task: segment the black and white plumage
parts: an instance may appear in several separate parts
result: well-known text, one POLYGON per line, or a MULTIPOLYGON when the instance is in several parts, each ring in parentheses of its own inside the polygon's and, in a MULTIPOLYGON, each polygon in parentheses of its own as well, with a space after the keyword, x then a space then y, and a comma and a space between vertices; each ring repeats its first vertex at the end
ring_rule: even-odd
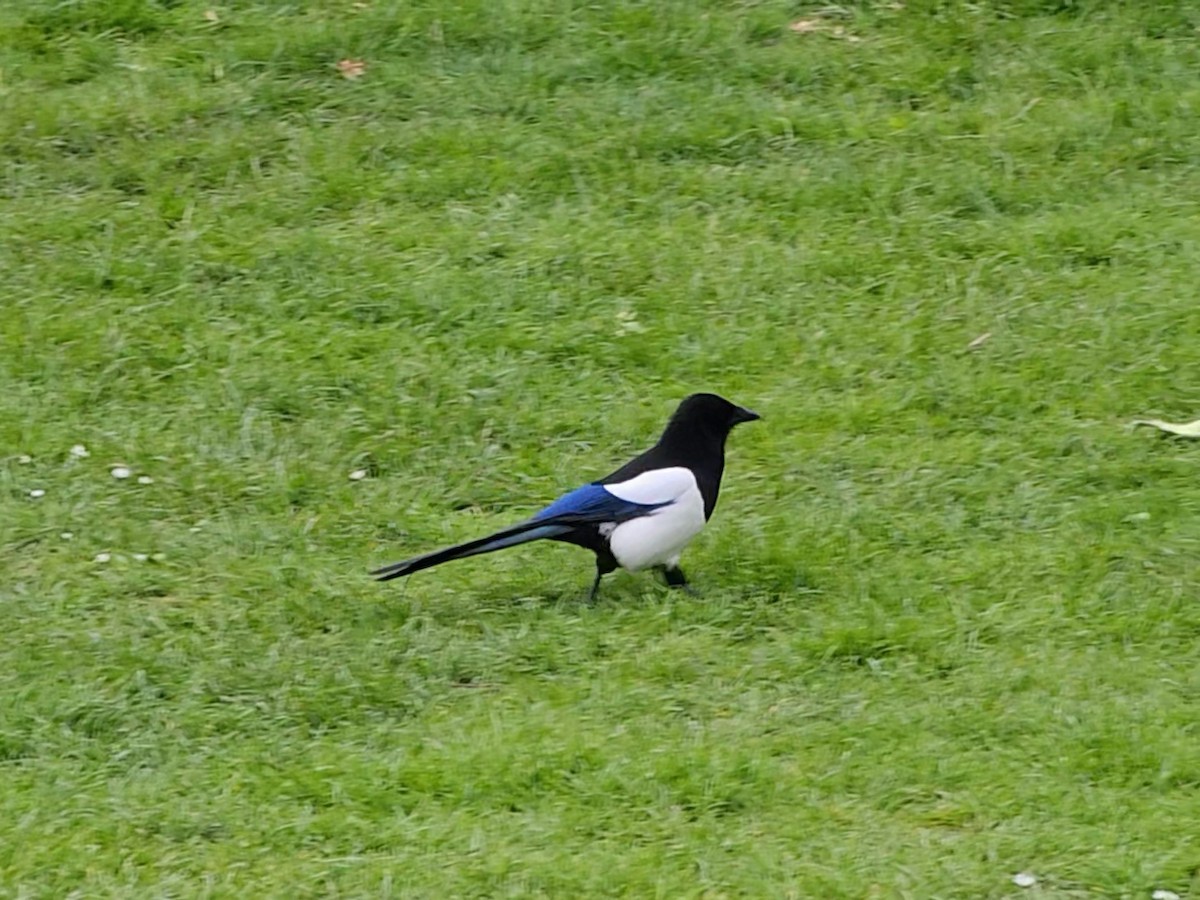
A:
POLYGON ((595 597, 601 578, 619 567, 631 571, 653 567, 662 570, 669 586, 687 587, 687 580, 679 566, 681 551, 700 532, 715 509, 724 467, 726 437, 735 425, 758 419, 758 415, 715 394, 697 393, 682 401, 656 444, 608 476, 567 493, 529 519, 485 537, 388 565, 371 573, 384 582, 453 560, 490 552, 541 539, 572 543, 595 552, 597 569, 589 600, 595 597))

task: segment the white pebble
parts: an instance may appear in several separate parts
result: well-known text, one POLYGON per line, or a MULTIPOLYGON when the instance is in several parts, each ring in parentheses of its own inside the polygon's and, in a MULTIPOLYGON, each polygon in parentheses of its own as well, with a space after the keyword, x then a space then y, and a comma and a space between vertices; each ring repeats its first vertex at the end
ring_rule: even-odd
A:
POLYGON ((106 552, 102 552, 97 554, 94 558, 95 562, 102 563, 108 563, 111 559, 111 554, 106 552))
POLYGON ((16 459, 19 464, 28 464, 32 462, 32 457, 28 455, 24 454, 19 454, 16 459))
POLYGON ((77 458, 86 458, 91 455, 85 446, 81 444, 76 444, 70 448, 70 455, 77 458))
POLYGON ((1163 889, 1157 889, 1151 894, 1152 900, 1181 900, 1180 895, 1172 891, 1163 889))
POLYGON ((1033 874, 1025 872, 1021 872, 1014 875, 1012 879, 1013 883, 1019 887, 1026 888, 1034 886, 1037 882, 1037 878, 1033 874))
POLYGON ((138 477, 137 480, 138 483, 144 485, 148 485, 153 483, 154 479, 149 476, 144 475, 138 477))
POLYGON ((46 492, 44 489, 34 489, 29 491, 29 496, 34 499, 38 499, 45 496, 46 492))
POLYGON ((148 560, 148 555, 143 553, 136 553, 132 555, 134 559, 139 562, 144 562, 148 560))
POLYGON ((60 534, 60 538, 64 540, 70 540, 74 538, 73 532, 65 531, 60 534))
POLYGON ((122 466, 116 466, 111 469, 111 476, 117 479, 127 479, 132 475, 132 471, 128 467, 122 466))
POLYGON ((365 479, 367 476, 367 470, 362 469, 352 471, 349 475, 349 479, 356 481, 365 479))

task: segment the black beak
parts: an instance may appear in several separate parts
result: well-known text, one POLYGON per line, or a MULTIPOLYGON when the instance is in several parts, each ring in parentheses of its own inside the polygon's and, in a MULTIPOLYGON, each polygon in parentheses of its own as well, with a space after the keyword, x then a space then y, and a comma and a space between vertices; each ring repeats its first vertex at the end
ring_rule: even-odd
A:
POLYGON ((742 407, 736 407, 733 416, 733 425, 762 419, 760 415, 752 411, 742 407))

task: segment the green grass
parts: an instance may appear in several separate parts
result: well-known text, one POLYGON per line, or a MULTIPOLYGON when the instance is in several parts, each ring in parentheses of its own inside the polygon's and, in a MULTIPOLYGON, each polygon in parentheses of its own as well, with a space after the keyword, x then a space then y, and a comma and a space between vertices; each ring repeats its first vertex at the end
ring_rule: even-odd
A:
POLYGON ((791 2, 197 2, 193 0, 8 0, 0 15, 0 897, 126 896, 1147 897, 1153 889, 1200 892, 1200 446, 1127 429, 1135 416, 1200 417, 1200 49, 1194 3, 915 0, 827 9, 816 35, 788 30, 815 8, 791 2), (590 555, 566 546, 525 547, 377 586, 366 569, 507 523, 646 446, 681 395, 713 388, 765 414, 732 437, 724 496, 710 527, 684 557, 702 597, 671 595, 646 576, 614 575, 589 608, 590 555), (341 58, 365 60, 361 80, 337 75, 341 58), (1020 870, 1040 878, 1028 892, 1011 883, 1020 870))

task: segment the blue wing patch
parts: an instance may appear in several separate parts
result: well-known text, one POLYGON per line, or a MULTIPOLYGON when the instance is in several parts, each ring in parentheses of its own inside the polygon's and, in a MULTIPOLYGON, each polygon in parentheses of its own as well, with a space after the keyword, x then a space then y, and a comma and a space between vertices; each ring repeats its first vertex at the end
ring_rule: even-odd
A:
POLYGON ((646 515, 663 506, 669 505, 670 501, 659 503, 639 503, 619 498, 599 484, 587 484, 562 496, 532 517, 534 521, 564 516, 579 517, 596 522, 611 521, 625 521, 646 515))

